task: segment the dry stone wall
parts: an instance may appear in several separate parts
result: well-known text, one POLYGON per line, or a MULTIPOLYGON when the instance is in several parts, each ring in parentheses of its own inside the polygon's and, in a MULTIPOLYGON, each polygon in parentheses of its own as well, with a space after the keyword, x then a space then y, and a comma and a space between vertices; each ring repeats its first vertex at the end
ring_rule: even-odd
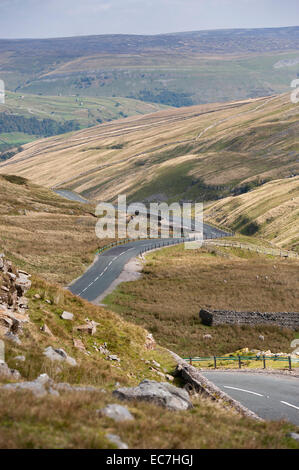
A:
POLYGON ((201 309, 199 315, 200 318, 203 324, 209 326, 216 325, 231 324, 250 325, 269 324, 292 329, 299 330, 299 313, 293 312, 268 313, 254 312, 244 312, 220 310, 213 310, 201 309))

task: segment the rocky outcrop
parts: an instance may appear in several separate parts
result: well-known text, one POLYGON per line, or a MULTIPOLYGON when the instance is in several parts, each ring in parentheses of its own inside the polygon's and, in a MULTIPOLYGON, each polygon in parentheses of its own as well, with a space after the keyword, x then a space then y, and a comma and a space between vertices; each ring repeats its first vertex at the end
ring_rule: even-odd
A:
POLYGON ((128 388, 120 388, 114 391, 112 395, 121 400, 134 400, 151 402, 155 404, 171 410, 181 411, 182 410, 187 410, 193 407, 188 392, 165 382, 161 383, 149 380, 145 380, 136 387, 128 388))
POLYGON ((20 373, 16 370, 12 369, 10 369, 6 363, 2 361, 0 361, 0 379, 19 380, 21 377, 20 373))
POLYGON ((65 362, 71 366, 76 366, 77 364, 76 360, 68 355, 62 348, 58 349, 55 349, 50 346, 49 347, 45 349, 43 354, 49 359, 52 361, 56 361, 65 362))
POLYGON ((203 324, 209 326, 216 325, 231 324, 250 325, 269 324, 292 329, 299 329, 299 313, 293 312, 270 313, 252 312, 244 312, 220 310, 215 310, 201 309, 199 315, 200 318, 203 324))
MULTIPOLYGON (((95 387, 89 386, 79 386, 71 385, 67 383, 55 383, 47 374, 43 374, 33 381, 26 381, 2 385, 1 388, 5 390, 18 391, 28 391, 32 393, 38 397, 42 397, 48 394, 59 396, 59 392, 63 392, 72 393, 72 392, 83 393, 89 392, 94 393, 105 393, 105 391, 101 389, 95 387)), ((14 379, 18 380, 20 379, 20 375, 15 375, 14 379)), ((1 366, 0 369, 1 372, 1 366)))
POLYGON ((24 271, 16 269, 9 260, 8 261, 2 253, 0 256, 0 336, 7 336, 11 335, 15 336, 19 334, 22 328, 23 324, 30 321, 26 312, 28 308, 28 301, 25 296, 25 294, 31 286, 30 275, 24 271))

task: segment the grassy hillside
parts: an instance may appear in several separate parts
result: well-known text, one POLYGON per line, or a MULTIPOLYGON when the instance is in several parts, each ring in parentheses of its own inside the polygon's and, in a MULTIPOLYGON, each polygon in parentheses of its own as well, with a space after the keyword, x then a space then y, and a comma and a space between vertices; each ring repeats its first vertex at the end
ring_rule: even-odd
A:
POLYGON ((298 173, 298 107, 290 102, 289 94, 275 97, 227 104, 208 105, 164 111, 144 117, 127 119, 81 131, 69 136, 61 136, 26 145, 24 151, 0 166, 0 172, 9 172, 29 178, 37 183, 51 187, 55 185, 74 190, 91 199, 113 200, 117 194, 126 194, 131 201, 172 200, 188 200, 209 201, 241 192, 246 184, 259 185, 269 180, 285 177, 298 173))
POLYGON ((10 367, 18 368, 25 380, 35 379, 38 374, 46 373, 57 382, 65 382, 75 385, 91 385, 100 388, 99 392, 60 391, 60 396, 49 395, 38 398, 29 393, 1 390, 0 419, 0 448, 65 448, 70 449, 79 448, 98 449, 115 447, 106 438, 106 433, 117 434, 131 449, 236 448, 298 448, 298 443, 286 436, 288 432, 296 430, 295 426, 280 422, 270 422, 260 423, 248 418, 244 418, 206 399, 194 396, 192 410, 180 412, 169 411, 149 403, 121 403, 112 396, 112 391, 118 386, 134 386, 145 378, 161 381, 161 377, 150 369, 148 361, 157 360, 165 372, 172 373, 175 365, 167 351, 158 346, 153 352, 145 348, 146 332, 142 328, 124 321, 119 316, 105 309, 94 306, 72 295, 68 292, 34 277, 32 289, 28 292, 30 323, 24 327, 21 346, 6 340, 6 359, 10 367), (117 423, 107 417, 99 415, 96 411, 111 403, 125 404, 134 417, 134 421, 117 423), (43 350, 49 346, 62 348, 77 361, 77 366, 73 367, 60 363, 58 367, 43 356, 43 350), (99 323, 96 334, 92 336, 79 335, 74 327, 84 324, 86 317, 99 323), (95 347, 105 342, 111 351, 121 359, 117 366, 108 360, 95 347), (64 310, 74 312, 74 322, 69 322, 59 317, 64 310), (73 339, 81 339, 87 351, 80 351, 74 347, 73 339), (39 328, 46 323, 54 336, 45 335, 39 328), (15 358, 20 355, 25 355, 25 362, 20 362, 15 358), (37 293, 41 298, 35 299, 37 293))
MULTIPOLYGON (((32 278, 32 287, 28 293, 30 322, 26 323, 20 336, 20 344, 5 339, 5 358, 9 367, 17 369, 22 374, 22 380, 33 380, 40 374, 46 373, 56 382, 62 382, 74 385, 98 387, 99 392, 62 390, 59 396, 49 395, 38 398, 28 392, 1 391, 0 420, 0 448, 112 448, 113 444, 107 439, 106 433, 117 434, 131 448, 294 448, 298 447, 297 442, 287 437, 288 432, 297 430, 294 426, 280 422, 269 422, 261 423, 242 417, 221 405, 200 397, 193 397, 194 408, 190 411, 172 412, 148 403, 125 403, 134 417, 134 422, 118 423, 96 412, 106 405, 118 402, 111 392, 119 386, 134 386, 144 379, 163 380, 151 367, 152 361, 159 361, 161 372, 173 374, 175 364, 168 351, 157 345, 153 351, 146 348, 147 330, 126 321, 110 310, 90 304, 48 280, 62 281, 65 276, 74 276, 83 266, 93 245, 89 219, 88 208, 59 198, 49 191, 16 176, 1 176, 0 189, 3 193, 0 207, 1 249, 30 272, 39 272, 46 280, 34 274, 32 278), (58 366, 43 355, 44 349, 50 346, 64 349, 69 356, 76 359, 77 365, 71 366, 60 362, 58 366), (97 329, 93 336, 78 332, 77 327, 86 324, 87 319, 98 323, 97 329), (105 343, 112 354, 117 355, 121 362, 110 361, 96 348, 105 343), (73 312, 73 321, 64 320, 60 317, 63 311, 73 312), (17 359, 20 355, 25 357, 24 362, 17 359), (45 333, 41 328, 46 325, 48 329, 45 333), (80 339, 80 349, 75 346, 80 339)), ((0 378, 1 385, 11 380, 0 378)))
POLYGON ((273 181, 266 184, 261 187, 247 193, 234 197, 229 197, 210 205, 207 209, 205 215, 206 221, 225 225, 235 230, 248 235, 253 234, 266 239, 272 241, 279 246, 286 247, 299 251, 299 236, 298 232, 299 218, 299 176, 293 178, 273 181))
MULTIPOLYGON (((1 132, 0 137, 0 153, 12 147, 16 147, 46 135, 34 131, 37 126, 28 124, 33 117, 39 120, 49 120, 57 122, 61 125, 68 123, 73 123, 73 128, 86 128, 104 122, 135 115, 141 115, 158 111, 167 108, 167 106, 142 102, 137 100, 124 98, 88 98, 77 95, 65 97, 63 96, 46 96, 8 92, 7 91, 5 104, 0 105, 0 118, 5 116, 24 117, 25 120, 23 124, 32 129, 30 133, 23 129, 24 132, 14 132, 14 128, 11 132, 1 132)), ((66 131, 62 130, 56 134, 66 131)))
POLYGON ((65 285, 83 273, 87 266, 93 261, 97 248, 106 242, 98 239, 95 234, 95 219, 93 206, 68 201, 58 196, 51 191, 38 186, 20 177, 4 175, 0 177, 0 240, 1 250, 20 267, 32 273, 37 273, 48 280, 57 282, 65 285))
MULTIPOLYGON (((296 332, 274 326, 221 325, 209 327, 201 324, 199 314, 200 308, 243 311, 279 312, 298 311, 298 295, 299 291, 298 272, 299 263, 298 259, 283 260, 278 257, 266 256, 242 249, 208 246, 198 250, 185 250, 183 245, 167 249, 163 249, 147 255, 142 278, 133 282, 123 283, 104 300, 107 305, 126 319, 146 328, 153 333, 161 345, 176 351, 184 357, 223 355, 245 348, 287 353, 290 349, 290 344, 296 332), (213 339, 204 339, 204 334, 210 334, 213 339), (264 335, 264 342, 258 337, 264 335)), ((262 242, 256 241, 259 245, 264 246, 262 242)))
POLYGON ((102 97, 119 96, 128 97, 175 106, 191 105, 216 101, 226 101, 266 95, 286 91, 298 72, 299 27, 283 28, 251 29, 204 31, 150 36, 132 35, 110 35, 40 40, 0 40, 0 75, 6 82, 8 89, 23 93, 37 93, 69 96, 73 94, 102 97))

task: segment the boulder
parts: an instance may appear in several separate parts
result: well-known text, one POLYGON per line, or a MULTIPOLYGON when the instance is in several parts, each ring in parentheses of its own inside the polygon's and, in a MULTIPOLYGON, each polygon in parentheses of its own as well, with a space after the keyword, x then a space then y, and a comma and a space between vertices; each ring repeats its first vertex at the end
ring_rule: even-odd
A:
POLYGON ((62 319, 72 321, 74 319, 74 315, 72 313, 65 311, 64 311, 61 316, 62 319))
POLYGON ((24 274, 23 273, 19 271, 18 273, 18 277, 17 277, 15 282, 15 286, 17 290, 18 296, 21 297, 30 289, 32 283, 31 282, 28 275, 24 274))
POLYGON ((123 400, 134 400, 151 402, 155 404, 171 410, 186 410, 192 408, 192 404, 187 391, 174 386, 166 382, 161 383, 149 380, 145 380, 136 387, 128 388, 120 388, 114 391, 113 394, 116 398, 123 400))
POLYGON ((98 323, 91 321, 84 325, 82 325, 76 328, 77 330, 78 331, 82 333, 86 333, 92 336, 96 333, 97 329, 97 327, 98 323))
POLYGON ((73 358, 67 355, 67 354, 62 348, 60 349, 55 349, 50 346, 49 347, 45 349, 43 354, 49 359, 53 361, 63 361, 67 363, 72 366, 76 366, 77 364, 76 360, 73 358))
POLYGON ((134 418, 128 409, 124 406, 116 404, 109 404, 104 408, 100 410, 98 410, 98 414, 106 416, 112 419, 117 422, 130 421, 134 420, 134 418))
POLYGON ((57 391, 52 388, 53 382, 47 374, 41 374, 36 380, 32 381, 9 384, 4 385, 2 388, 7 390, 18 391, 20 390, 32 392, 36 397, 42 397, 48 394, 59 395, 57 391))
POLYGON ((27 316, 23 314, 14 311, 10 309, 4 305, 0 305, 0 335, 5 335, 8 333, 18 334, 22 328, 23 324, 28 322, 29 320, 27 316))
POLYGON ((16 370, 12 369, 10 369, 6 363, 2 361, 0 361, 0 378, 5 379, 19 380, 21 377, 20 373, 16 370))

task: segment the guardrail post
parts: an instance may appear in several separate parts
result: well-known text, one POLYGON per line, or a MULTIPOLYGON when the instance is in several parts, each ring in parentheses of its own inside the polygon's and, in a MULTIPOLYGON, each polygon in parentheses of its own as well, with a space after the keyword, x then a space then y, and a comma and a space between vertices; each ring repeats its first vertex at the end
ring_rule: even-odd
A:
POLYGON ((289 362, 289 370, 291 371, 292 370, 292 366, 291 357, 289 354, 288 358, 289 362))
POLYGON ((192 366, 192 357, 190 357, 189 360, 190 365, 192 366))
POLYGON ((217 369, 217 358, 218 357, 214 356, 214 368, 217 369))
POLYGON ((242 357, 238 356, 239 368, 240 370, 241 368, 242 365, 241 364, 241 358, 242 357))
POLYGON ((263 368, 266 369, 266 358, 264 354, 263 357, 263 368))

